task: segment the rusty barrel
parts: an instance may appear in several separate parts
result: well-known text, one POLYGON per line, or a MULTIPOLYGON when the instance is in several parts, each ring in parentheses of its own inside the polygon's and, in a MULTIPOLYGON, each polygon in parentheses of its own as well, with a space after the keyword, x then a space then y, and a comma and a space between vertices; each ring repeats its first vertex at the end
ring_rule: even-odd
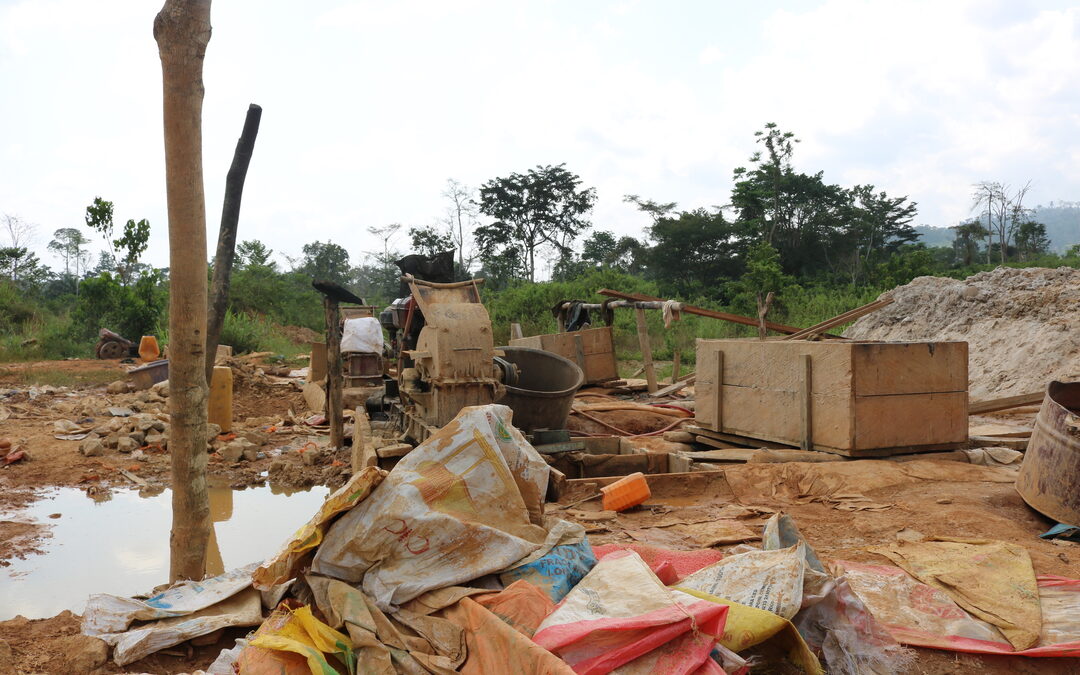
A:
POLYGON ((1054 381, 1050 383, 1040 409, 1016 483, 1017 491, 1030 506, 1056 521, 1072 525, 1080 525, 1080 382, 1063 383, 1054 381))

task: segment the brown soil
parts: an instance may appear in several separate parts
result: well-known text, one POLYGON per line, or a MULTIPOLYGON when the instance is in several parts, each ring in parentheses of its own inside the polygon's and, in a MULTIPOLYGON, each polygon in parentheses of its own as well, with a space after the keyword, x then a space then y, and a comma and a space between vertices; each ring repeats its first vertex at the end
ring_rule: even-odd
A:
POLYGON ((236 638, 244 636, 246 629, 227 629, 217 643, 201 647, 180 646, 173 649, 178 655, 155 654, 123 667, 118 666, 110 660, 102 662, 99 640, 80 635, 80 617, 66 610, 56 616, 33 621, 22 617, 0 622, 0 655, 5 644, 12 650, 10 662, 0 663, 0 672, 9 673, 103 674, 108 673, 159 673, 164 674, 187 673, 206 668, 215 660, 222 649, 231 648, 236 638))
POLYGON ((305 346, 313 342, 322 341, 326 338, 310 328, 299 326, 279 326, 275 329, 282 333, 285 337, 298 346, 304 345, 305 346))

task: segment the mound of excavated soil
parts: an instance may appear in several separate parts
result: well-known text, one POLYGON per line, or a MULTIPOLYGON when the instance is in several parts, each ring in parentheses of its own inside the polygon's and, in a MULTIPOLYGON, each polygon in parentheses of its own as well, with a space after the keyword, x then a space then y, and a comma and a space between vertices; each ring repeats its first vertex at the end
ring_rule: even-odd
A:
POLYGON ((969 344, 969 392, 974 400, 1041 391, 1050 380, 1080 380, 1080 270, 1068 268, 1040 268, 1012 269, 1003 267, 974 275, 962 281, 936 277, 921 277, 891 291, 894 303, 860 319, 843 334, 848 338, 903 341, 908 340, 965 341, 969 344))

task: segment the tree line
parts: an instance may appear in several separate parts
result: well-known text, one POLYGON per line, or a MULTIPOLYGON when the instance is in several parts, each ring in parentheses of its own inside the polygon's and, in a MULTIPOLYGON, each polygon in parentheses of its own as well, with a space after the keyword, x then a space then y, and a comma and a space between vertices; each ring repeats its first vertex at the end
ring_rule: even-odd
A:
MULTIPOLYGON (((487 298, 547 276, 556 283, 585 278, 605 270, 648 282, 663 295, 753 313, 759 294, 776 291, 780 308, 792 288, 889 288, 924 274, 962 275, 989 264, 1076 264, 1076 247, 1063 257, 1049 254, 1045 227, 1024 204, 1031 183, 1015 188, 988 180, 973 186, 972 219, 954 227, 952 246, 927 248, 913 227, 918 205, 906 196, 894 196, 872 185, 841 186, 827 182, 822 172, 804 173, 792 164, 800 140, 771 122, 755 134, 755 149, 745 166, 734 168, 731 193, 717 196, 718 205, 680 208, 679 204, 631 194, 622 197, 643 215, 640 236, 619 235, 593 226, 591 216, 598 192, 563 164, 540 166, 491 179, 474 189, 451 178, 442 194, 446 210, 432 225, 407 227, 397 223, 369 227, 365 251, 351 251, 335 241, 312 241, 282 266, 265 243, 250 238, 237 245, 229 302, 231 315, 260 316, 281 324, 321 327, 322 317, 318 296, 309 285, 313 276, 348 285, 374 305, 389 303, 399 291, 396 260, 406 253, 432 254, 453 248, 457 278, 485 277, 487 298)), ((57 228, 47 248, 60 263, 53 271, 28 248, 35 229, 16 216, 0 219, 8 245, 0 248, 0 335, 44 314, 57 319, 50 324, 66 351, 76 350, 105 326, 129 337, 162 332, 167 304, 168 271, 142 263, 152 225, 145 219, 114 222, 114 204, 97 196, 86 209, 83 228, 57 228), (95 237, 104 244, 94 262, 90 252, 95 237)))

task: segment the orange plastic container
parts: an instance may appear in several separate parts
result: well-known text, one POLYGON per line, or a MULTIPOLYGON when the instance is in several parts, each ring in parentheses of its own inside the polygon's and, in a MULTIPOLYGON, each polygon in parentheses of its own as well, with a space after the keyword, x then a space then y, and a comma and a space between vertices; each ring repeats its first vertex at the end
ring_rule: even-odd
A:
POLYGON ((615 482, 601 488, 603 509, 608 510, 621 511, 640 504, 644 502, 651 497, 651 491, 644 475, 640 472, 635 472, 615 482))
POLYGON ((156 360, 160 355, 160 351, 158 343, 155 336, 142 336, 139 347, 139 354, 141 359, 146 363, 156 360))

